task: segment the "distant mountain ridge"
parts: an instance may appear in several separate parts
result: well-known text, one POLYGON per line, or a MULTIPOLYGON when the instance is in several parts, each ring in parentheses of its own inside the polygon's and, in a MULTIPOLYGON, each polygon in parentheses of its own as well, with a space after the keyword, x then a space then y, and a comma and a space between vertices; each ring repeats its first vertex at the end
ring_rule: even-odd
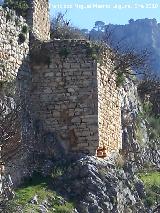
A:
MULTIPOLYGON (((158 24, 156 19, 150 19, 146 18, 144 19, 137 19, 139 20, 130 19, 128 24, 124 25, 115 25, 113 24, 105 25, 105 30, 106 28, 108 32, 111 32, 111 41, 112 39, 111 45, 113 46, 117 44, 119 42, 123 50, 124 50, 128 48, 132 48, 136 50, 137 51, 139 51, 143 49, 147 49, 151 54, 150 55, 150 65, 153 72, 159 76, 160 76, 160 24, 159 22, 158 24)), ((103 30, 99 31, 94 28, 90 32, 90 36, 95 39, 97 38, 101 39, 104 34, 103 30)))

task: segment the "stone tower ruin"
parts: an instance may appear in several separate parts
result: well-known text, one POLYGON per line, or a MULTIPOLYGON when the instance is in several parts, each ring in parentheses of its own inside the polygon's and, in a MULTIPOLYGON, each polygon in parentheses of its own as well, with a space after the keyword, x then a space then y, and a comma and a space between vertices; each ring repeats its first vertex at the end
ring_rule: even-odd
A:
POLYGON ((89 55, 90 43, 84 40, 54 40, 43 44, 43 48, 39 54, 40 56, 43 54, 39 63, 37 59, 37 51, 35 54, 35 60, 32 56, 32 85, 30 99, 32 106, 32 113, 37 140, 42 142, 37 147, 38 150, 42 145, 41 151, 47 154, 47 156, 54 155, 55 149, 60 150, 60 154, 72 152, 89 154, 98 156, 99 157, 105 157, 113 151, 118 151, 121 147, 121 116, 120 99, 118 89, 116 85, 116 77, 112 74, 113 64, 110 58, 110 51, 105 52, 104 59, 106 61, 105 66, 100 64, 89 55), (48 58, 49 56, 49 60, 43 60, 48 58))
POLYGON ((48 0, 29 0, 29 9, 27 17, 27 22, 31 29, 32 34, 34 37, 35 38, 42 41, 46 41, 50 39, 50 28, 49 11, 49 4, 48 0))
MULTIPOLYGON (((48 0, 29 0, 29 4, 30 8, 27 17, 27 21, 21 17, 18 18, 20 25, 16 26, 17 18, 15 12, 12 20, 7 20, 7 11, 0 7, 0 17, 3 23, 0 25, 1 33, 0 58, 3 62, 2 70, 0 74, 4 72, 13 73, 15 78, 18 76, 21 92, 22 100, 26 96, 29 104, 34 131, 33 135, 36 146, 35 151, 45 154, 52 157, 57 149, 60 154, 73 152, 80 153, 84 153, 101 157, 105 157, 113 151, 118 151, 121 147, 121 112, 119 92, 116 86, 116 78, 112 73, 113 67, 113 63, 109 55, 109 51, 104 53, 105 66, 101 65, 90 55, 91 47, 90 42, 83 40, 54 40, 50 41, 50 29, 48 8, 49 10, 48 0), (30 36, 35 39, 29 39, 28 31, 25 35, 25 39, 22 43, 18 42, 24 28, 28 24, 31 31, 30 36), (34 56, 29 47, 29 41, 36 45, 40 43, 43 47, 41 52, 38 50, 34 56)), ((28 129, 24 133, 26 140, 31 141, 28 137, 28 129)), ((26 121, 24 116, 23 126, 26 121)))

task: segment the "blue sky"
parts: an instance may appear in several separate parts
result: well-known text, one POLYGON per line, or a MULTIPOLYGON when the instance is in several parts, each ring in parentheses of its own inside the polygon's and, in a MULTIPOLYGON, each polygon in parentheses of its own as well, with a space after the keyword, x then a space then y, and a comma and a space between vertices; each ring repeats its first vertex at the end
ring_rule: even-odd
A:
POLYGON ((51 16, 55 15, 56 13, 60 11, 65 12, 67 6, 67 13, 66 17, 67 19, 71 19, 72 24, 75 26, 82 28, 86 28, 91 29, 95 22, 95 21, 99 20, 104 21, 107 25, 108 23, 119 24, 126 24, 130 18, 136 19, 147 18, 156 18, 159 23, 160 21, 160 0, 89 0, 50 0, 50 4, 51 6, 50 8, 51 16))

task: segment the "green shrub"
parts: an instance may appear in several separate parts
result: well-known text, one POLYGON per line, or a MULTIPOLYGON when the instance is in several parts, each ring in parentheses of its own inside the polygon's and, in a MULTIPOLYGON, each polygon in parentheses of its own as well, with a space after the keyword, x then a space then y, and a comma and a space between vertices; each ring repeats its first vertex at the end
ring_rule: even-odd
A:
POLYGON ((160 118, 154 117, 155 116, 150 116, 148 119, 149 124, 150 128, 150 134, 149 135, 150 139, 159 139, 160 137, 160 118))
POLYGON ((27 0, 4 0, 4 2, 3 7, 7 7, 11 9, 15 10, 18 15, 22 15, 22 16, 26 17, 28 9, 29 9, 29 6, 27 0))
POLYGON ((86 53, 88 58, 89 57, 90 57, 94 60, 98 60, 99 59, 100 61, 99 54, 100 50, 100 46, 97 44, 93 42, 87 47, 86 53))
POLYGON ((9 22, 7 21, 12 20, 12 16, 10 12, 7 12, 6 18, 6 22, 9 22))
POLYGON ((22 28, 22 32, 23 34, 27 34, 28 30, 28 28, 25 24, 22 28))
POLYGON ((56 208, 56 213, 72 213, 73 209, 73 206, 70 204, 66 205, 60 206, 55 206, 56 208))
POLYGON ((145 203, 150 207, 151 207, 156 204, 156 206, 159 202, 160 204, 160 172, 150 172, 146 173, 140 173, 139 176, 140 178, 143 182, 145 186, 146 194, 145 203))
POLYGON ((152 114, 152 110, 153 104, 149 101, 144 101, 143 106, 142 104, 143 109, 143 113, 146 114, 144 115, 148 117, 149 116, 152 114))
MULTIPOLYGON (((152 112, 152 103, 148 101, 145 101, 142 106, 142 109, 137 116, 136 121, 136 136, 139 142, 141 142, 143 140, 144 130, 142 123, 146 122, 145 123, 147 130, 149 138, 149 145, 152 146, 156 143, 152 143, 153 141, 155 142, 159 140, 160 138, 160 117, 156 117, 152 112)), ((158 146, 158 143, 157 144, 158 146)))
POLYGON ((70 49, 66 48, 62 48, 59 52, 60 57, 65 58, 67 58, 70 53, 71 53, 70 49))
POLYGON ((125 81, 125 76, 123 72, 118 71, 116 74, 116 83, 117 87, 119 87, 123 85, 125 81))

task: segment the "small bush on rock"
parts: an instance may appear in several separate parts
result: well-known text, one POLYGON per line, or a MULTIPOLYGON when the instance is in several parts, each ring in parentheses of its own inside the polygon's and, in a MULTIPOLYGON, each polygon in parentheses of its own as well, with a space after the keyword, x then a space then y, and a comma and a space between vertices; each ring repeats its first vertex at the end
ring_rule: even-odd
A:
POLYGON ((28 32, 28 28, 25 24, 22 28, 22 33, 25 34, 28 32))
POLYGON ((115 163, 116 167, 120 169, 123 168, 123 167, 125 163, 125 161, 122 155, 120 154, 118 154, 115 160, 115 163))

